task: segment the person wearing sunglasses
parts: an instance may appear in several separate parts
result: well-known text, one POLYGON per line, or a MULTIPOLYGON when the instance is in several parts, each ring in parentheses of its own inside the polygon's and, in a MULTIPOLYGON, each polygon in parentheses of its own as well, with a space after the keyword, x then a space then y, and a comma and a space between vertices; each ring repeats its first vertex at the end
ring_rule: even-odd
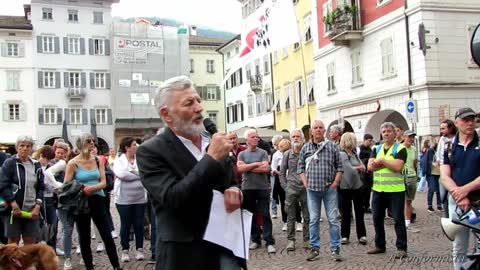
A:
POLYGON ((68 182, 74 180, 84 185, 83 190, 83 195, 88 197, 89 213, 75 216, 75 221, 78 231, 82 257, 85 264, 86 269, 94 269, 91 247, 91 238, 90 225, 92 220, 98 228, 106 249, 110 262, 114 269, 120 269, 120 266, 116 247, 112 237, 107 217, 107 210, 103 202, 103 198, 105 195, 103 191, 106 185, 105 167, 104 163, 99 161, 100 160, 91 154, 95 147, 93 136, 88 133, 84 133, 75 139, 75 145, 80 154, 68 162, 66 169, 64 182, 68 182))

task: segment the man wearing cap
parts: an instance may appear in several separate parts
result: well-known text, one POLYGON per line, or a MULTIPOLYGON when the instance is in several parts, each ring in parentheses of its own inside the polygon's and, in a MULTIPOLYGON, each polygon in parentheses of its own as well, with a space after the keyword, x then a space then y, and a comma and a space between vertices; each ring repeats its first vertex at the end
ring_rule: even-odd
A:
MULTIPOLYGON (((443 162, 441 166, 441 176, 442 182, 449 193, 448 199, 449 209, 449 214, 451 218, 457 218, 461 215, 463 211, 467 210, 473 201, 479 200, 480 178, 480 150, 479 137, 475 130, 475 125, 476 113, 470 108, 460 108, 455 115, 455 125, 458 129, 458 133, 454 138, 451 144, 445 147, 443 162)), ((462 258, 466 255, 469 244, 469 229, 463 227, 460 232, 456 235, 453 243, 452 256, 454 257, 454 263, 455 269, 460 269, 463 260, 456 260, 455 258, 462 258)))
POLYGON ((417 154, 417 149, 413 146, 416 133, 411 130, 404 131, 403 145, 405 146, 407 153, 407 158, 405 164, 403 168, 403 172, 405 176, 405 186, 406 190, 405 199, 405 224, 408 231, 415 232, 419 231, 411 227, 412 207, 413 209, 412 203, 415 197, 417 186, 417 161, 418 163, 417 154))

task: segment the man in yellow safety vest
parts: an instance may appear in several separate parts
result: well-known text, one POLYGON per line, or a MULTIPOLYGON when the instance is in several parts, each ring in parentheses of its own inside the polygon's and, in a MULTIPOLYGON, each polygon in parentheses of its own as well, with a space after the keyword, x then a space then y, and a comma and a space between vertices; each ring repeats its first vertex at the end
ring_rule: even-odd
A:
POLYGON ((404 177, 401 173, 404 164, 407 158, 407 151, 403 145, 395 142, 396 133, 395 130, 396 126, 390 122, 386 122, 381 125, 380 129, 384 142, 372 151, 368 164, 368 169, 373 172, 373 180, 372 209, 375 232, 375 248, 366 253, 371 254, 386 253, 385 229, 384 226, 385 210, 390 206, 395 224, 395 230, 397 238, 396 243, 397 251, 394 258, 399 259, 407 256, 407 235, 404 217, 405 187, 404 177))

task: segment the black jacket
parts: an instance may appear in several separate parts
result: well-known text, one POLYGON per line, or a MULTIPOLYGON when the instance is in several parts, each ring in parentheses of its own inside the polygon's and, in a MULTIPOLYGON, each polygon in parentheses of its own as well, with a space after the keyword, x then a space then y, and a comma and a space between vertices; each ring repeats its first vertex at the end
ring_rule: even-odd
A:
POLYGON ((0 176, 0 195, 6 202, 10 203, 15 200, 21 209, 22 208, 25 194, 26 181, 35 181, 36 196, 35 198, 43 201, 44 185, 44 177, 42 169, 40 163, 30 158, 30 160, 33 164, 35 169, 36 179, 26 179, 25 167, 23 166, 22 162, 18 159, 17 154, 6 160, 2 166, 2 172, 3 172, 0 176))
POLYGON ((73 180, 63 184, 59 190, 58 199, 59 204, 58 208, 66 211, 75 215, 88 213, 88 198, 83 195, 83 185, 75 180, 73 180))
MULTIPOLYGON (((218 162, 206 154, 199 162, 195 158, 178 138, 168 127, 164 132, 145 142, 137 150, 137 162, 141 179, 154 206, 157 224, 157 248, 160 242, 177 244, 186 247, 189 243, 202 241, 209 217, 211 203, 213 195, 212 190, 216 189, 222 192, 229 187, 237 185, 234 177, 232 164, 228 159, 218 162)), ((196 265, 195 261, 186 254, 176 254, 176 259, 183 258, 188 265, 196 265)), ((210 252, 207 250, 197 250, 198 254, 210 252)))

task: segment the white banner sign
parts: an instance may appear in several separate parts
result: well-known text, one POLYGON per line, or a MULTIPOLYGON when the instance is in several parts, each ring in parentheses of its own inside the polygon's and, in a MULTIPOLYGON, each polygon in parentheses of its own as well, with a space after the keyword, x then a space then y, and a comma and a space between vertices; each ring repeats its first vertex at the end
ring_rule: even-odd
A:
POLYGON ((150 98, 148 93, 131 93, 131 104, 149 104, 150 98))
POLYGON ((126 64, 128 63, 143 64, 147 63, 147 54, 164 54, 163 40, 159 39, 152 40, 142 39, 125 38, 119 37, 114 37, 114 43, 113 62, 116 64, 126 64))

